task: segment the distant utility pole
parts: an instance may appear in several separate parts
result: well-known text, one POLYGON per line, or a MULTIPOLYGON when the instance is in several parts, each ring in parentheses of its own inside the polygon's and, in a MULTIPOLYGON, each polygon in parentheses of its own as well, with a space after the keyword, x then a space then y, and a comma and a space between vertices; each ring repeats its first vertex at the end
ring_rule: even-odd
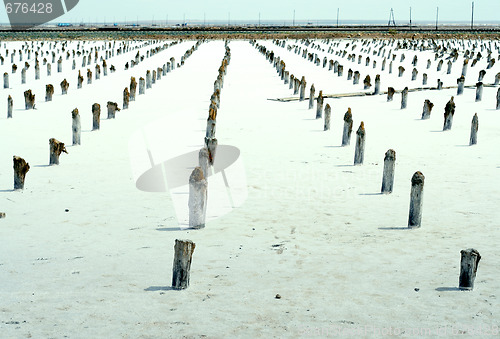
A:
POLYGON ((437 7, 436 14, 436 32, 438 28, 438 21, 439 7, 437 7))
POLYGON ((471 25, 471 30, 473 29, 474 17, 474 0, 472 3, 472 10, 471 25))
POLYGON ((412 8, 410 6, 410 16, 409 27, 411 31, 412 23, 412 14, 411 16, 412 12, 411 13, 412 8))
POLYGON ((336 23, 338 28, 339 26, 339 8, 337 8, 337 22, 336 23))
POLYGON ((294 8, 293 15, 293 19, 292 26, 295 26, 295 10, 294 8))
POLYGON ((396 26, 395 21, 394 15, 393 8, 391 8, 390 13, 388 25, 389 27, 392 23, 393 26, 396 26))

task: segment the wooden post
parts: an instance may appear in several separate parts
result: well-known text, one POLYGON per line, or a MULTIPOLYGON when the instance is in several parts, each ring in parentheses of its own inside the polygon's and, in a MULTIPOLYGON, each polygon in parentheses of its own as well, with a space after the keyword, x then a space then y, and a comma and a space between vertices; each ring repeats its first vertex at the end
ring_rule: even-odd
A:
POLYGON ((481 256, 477 250, 472 248, 461 251, 461 262, 460 266, 459 287, 460 290, 473 290, 475 277, 477 272, 478 264, 481 258, 481 256))
POLYGON ((203 171, 201 167, 196 167, 193 171, 189 179, 189 226, 196 229, 205 227, 205 223, 207 200, 207 188, 208 184, 203 174, 203 171))
POLYGON ((437 90, 442 90, 443 83, 439 78, 437 81, 437 90))
POLYGON ((350 140, 352 131, 353 122, 352 117, 351 108, 348 108, 348 109, 344 116, 344 125, 343 129, 342 146, 346 146, 350 144, 350 140))
POLYGON ((477 84, 476 82, 476 94, 475 101, 477 102, 482 100, 483 87, 483 83, 482 82, 478 82, 477 84))
POLYGON ((406 109, 407 105, 408 91, 408 87, 405 87, 403 91, 402 91, 401 108, 402 109, 406 109))
POLYGON ((78 76, 77 83, 77 87, 78 89, 82 88, 82 86, 84 79, 82 75, 81 76, 81 71, 79 71, 78 76))
POLYGON ((80 145, 81 143, 81 125, 79 112, 77 108, 75 108, 72 112, 72 127, 73 145, 80 145))
POLYGON ((423 85, 427 85, 428 80, 428 76, 427 73, 423 73, 422 84, 423 85))
POLYGON ((353 73, 352 69, 349 68, 347 75, 347 80, 352 80, 353 74, 353 73))
POLYGON ((25 177, 30 168, 29 164, 22 158, 17 156, 13 157, 14 179, 14 190, 16 190, 20 189, 20 190, 24 189, 25 177))
POLYGON ((316 119, 320 119, 322 117, 323 107, 324 100, 323 99, 322 91, 321 89, 317 98, 317 106, 316 119))
POLYGON ((421 119, 426 120, 424 119, 429 119, 431 114, 432 109, 434 105, 430 100, 426 99, 424 103, 422 116, 421 119))
POLYGON ((46 67, 47 71, 47 76, 51 76, 51 65, 49 62, 46 67))
POLYGON ((369 75, 367 75, 364 80, 364 82, 363 80, 364 88, 365 90, 370 88, 371 86, 371 79, 369 75))
POLYGON ((309 109, 312 109, 314 107, 314 103, 315 89, 314 84, 312 84, 310 88, 309 105, 309 109))
POLYGON ((135 77, 131 77, 130 86, 130 101, 135 101, 136 94, 137 84, 135 77))
POLYGON ((364 156, 365 140, 366 132, 365 134, 364 122, 362 121, 356 133, 357 135, 354 160, 354 165, 359 165, 363 164, 364 156))
POLYGON ((69 87, 69 84, 65 78, 60 84, 62 92, 62 95, 68 94, 67 93, 69 87))
POLYGON ((130 95, 129 91, 127 87, 126 86, 123 92, 123 109, 128 109, 130 99, 130 95))
POLYGON ((404 73, 405 69, 403 66, 399 66, 398 69, 398 77, 402 77, 404 73))
POLYGON ((108 101, 107 104, 108 119, 115 119, 115 113, 121 110, 118 108, 118 104, 115 102, 108 101))
POLYGON ((101 69, 100 71, 100 66, 98 63, 95 67, 95 79, 98 80, 100 79, 101 69))
POLYGON ((462 75, 461 77, 457 79, 457 86, 458 84, 457 91, 457 95, 461 95, 463 94, 465 79, 466 78, 462 75))
POLYGON ((353 74, 353 85, 359 84, 360 74, 358 71, 355 71, 353 74))
POLYGON ((389 66, 389 72, 387 73, 392 74, 393 62, 394 61, 390 61, 389 66))
POLYGON ((208 178, 209 174, 210 162, 209 157, 209 152, 207 148, 205 147, 203 147, 199 152, 199 165, 202 170, 204 178, 208 178))
POLYGON ((306 81, 304 76, 302 76, 300 83, 300 96, 299 101, 303 101, 305 98, 305 91, 307 82, 306 81))
POLYGON ((485 70, 481 70, 479 73, 478 78, 478 82, 482 82, 486 73, 486 71, 485 70))
POLYGON ((92 106, 93 123, 93 127, 92 130, 99 130, 100 128, 100 112, 101 114, 100 104, 96 103, 95 102, 92 106))
POLYGON ((106 60, 103 60, 102 66, 103 72, 103 76, 107 76, 107 65, 106 60))
POLYGON ((418 74, 418 70, 415 68, 413 68, 412 72, 412 76, 411 80, 414 81, 416 80, 418 74))
POLYGON ((463 63, 462 74, 460 74, 464 77, 466 76, 467 72, 467 68, 469 60, 470 59, 465 59, 463 63))
POLYGON ((9 95, 7 101, 8 102, 7 107, 7 118, 12 118, 13 104, 13 100, 11 96, 12 95, 9 95))
POLYGON ((380 90, 380 76, 378 73, 375 78, 375 84, 374 93, 372 94, 376 95, 379 94, 380 90))
POLYGON ((500 108, 500 87, 497 91, 496 100, 497 98, 496 106, 496 110, 499 110, 500 108))
POLYGON ((496 86, 500 84, 500 72, 496 74, 494 84, 496 86))
MULTIPOLYGON (((295 77, 292 73, 290 76, 289 89, 293 89, 293 88, 295 84, 295 77)), ((296 94, 295 92, 294 94, 296 94)))
POLYGON ((326 104, 325 108, 324 125, 324 131, 330 130, 330 126, 331 112, 331 108, 329 104, 326 104))
POLYGON ((46 86, 46 90, 45 101, 48 102, 52 101, 52 97, 54 93, 54 88, 52 84, 47 84, 46 86))
POLYGON ((3 87, 4 89, 9 88, 9 75, 6 71, 4 74, 4 85, 3 87))
POLYGON ((218 142, 216 138, 214 138, 206 140, 206 144, 209 154, 209 162, 211 166, 213 166, 215 159, 216 152, 217 148, 218 142))
POLYGON ((423 195, 424 182, 425 178, 424 175, 420 171, 416 171, 411 180, 412 185, 410 199, 409 217, 408 224, 408 228, 417 228, 421 226, 423 195))
POLYGON ((478 124, 478 118, 477 113, 475 113, 472 120, 471 124, 471 128, 470 141, 469 145, 473 145, 477 144, 477 140, 478 124))
POLYGON ((31 93, 33 92, 30 90, 28 90, 24 92, 25 102, 25 108, 26 110, 35 108, 35 95, 31 93))
POLYGON ((146 89, 148 89, 152 88, 152 83, 151 74, 150 70, 147 70, 146 75, 146 89))
POLYGON ((393 189, 394 175, 396 155, 395 151, 393 149, 389 149, 385 154, 384 163, 383 178, 381 190, 381 193, 391 193, 393 189))
POLYGON ((447 74, 450 74, 451 72, 452 66, 452 62, 449 60, 447 64, 447 74))
POLYGON ((21 83, 24 84, 26 83, 26 68, 23 68, 21 72, 21 83))
POLYGON ((387 102, 393 101, 393 97, 395 93, 395 89, 392 87, 388 87, 387 98, 387 102))
POLYGON ((49 164, 52 165, 59 165, 59 157, 62 152, 67 153, 68 153, 65 147, 65 143, 60 142, 54 138, 50 138, 52 139, 49 139, 50 151, 50 157, 49 164))
POLYGON ((337 72, 338 77, 342 77, 343 75, 343 65, 338 65, 337 72))
POLYGON ((189 286, 190 276, 190 271, 193 253, 195 248, 195 244, 190 240, 182 240, 176 239, 174 249, 173 273, 172 276, 172 288, 179 290, 185 289, 189 286))
POLYGON ((58 60, 57 65, 57 72, 60 73, 62 72, 62 59, 61 56, 58 60))
POLYGON ((145 79, 142 77, 140 77, 139 80, 139 95, 141 95, 145 94, 145 79))
POLYGON ((441 58, 440 61, 438 63, 437 68, 437 72, 441 71, 443 63, 443 61, 441 58))
POLYGON ((450 100, 446 105, 445 107, 444 120, 443 131, 451 129, 452 125, 455 108, 454 97, 452 96, 450 100))
POLYGON ((35 67, 35 80, 39 80, 40 78, 40 67, 38 62, 36 62, 35 67))

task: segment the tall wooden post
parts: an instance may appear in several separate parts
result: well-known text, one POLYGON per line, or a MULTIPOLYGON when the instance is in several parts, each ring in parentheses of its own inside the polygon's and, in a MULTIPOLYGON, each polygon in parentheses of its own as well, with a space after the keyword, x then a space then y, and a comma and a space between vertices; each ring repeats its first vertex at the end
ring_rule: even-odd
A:
POLYGON ((452 125, 455 108, 454 97, 452 96, 450 100, 446 105, 445 107, 444 120, 443 131, 451 129, 452 125))
POLYGON ((130 99, 130 95, 129 91, 127 87, 126 86, 123 92, 123 109, 128 109, 130 99))
POLYGON ((478 82, 477 84, 476 82, 476 94, 475 101, 477 102, 482 100, 483 87, 483 83, 482 82, 478 82))
POLYGON ((329 104, 326 104, 325 108, 324 125, 324 131, 326 131, 330 129, 331 110, 331 108, 329 104))
POLYGON ((323 99, 322 91, 321 89, 317 98, 317 106, 316 119, 320 119, 322 117, 323 107, 324 100, 323 99))
POLYGON ((29 164, 22 158, 17 156, 13 157, 14 179, 14 190, 16 190, 20 189, 20 190, 24 189, 25 177, 30 168, 29 164))
POLYGON ((299 101, 303 101, 305 98, 305 91, 307 83, 304 76, 302 76, 300 83, 300 94, 299 101))
POLYGON ((77 108, 75 108, 72 112, 72 137, 73 145, 80 145, 81 143, 81 125, 79 112, 77 108))
POLYGON ((383 178, 381 190, 381 193, 391 193, 393 189, 394 175, 396 157, 396 153, 393 149, 389 149, 385 154, 384 163, 383 178))
POLYGON ((422 116, 421 119, 426 120, 424 119, 429 119, 431 114, 432 109, 434 105, 434 104, 427 99, 426 99, 424 103, 422 116))
POLYGON ((366 132, 365 134, 364 122, 362 121, 356 133, 357 135, 354 160, 354 165, 359 165, 363 164, 364 158, 365 140, 366 132))
POLYGON ((189 286, 190 278, 190 271, 193 253, 195 248, 195 244, 190 240, 182 240, 176 239, 174 249, 173 273, 172 276, 172 288, 179 290, 185 289, 189 286))
POLYGON ((12 118, 13 104, 13 100, 11 96, 12 95, 9 95, 7 101, 7 118, 12 118))
POLYGON ((309 109, 312 109, 314 107, 314 103, 315 89, 314 84, 312 84, 310 88, 309 103, 309 109))
POLYGON ((422 208, 423 201, 424 175, 420 171, 416 171, 411 180, 412 185, 410 199, 409 217, 408 224, 408 228, 417 228, 421 226, 422 208))
POLYGON ((131 77, 130 86, 130 101, 135 101, 136 94, 137 84, 135 77, 131 77))
POLYGON ((344 116, 344 125, 343 129, 342 146, 346 146, 350 144, 350 140, 352 131, 353 123, 352 117, 351 108, 348 108, 348 109, 344 116))
POLYGON ((392 87, 388 87, 387 98, 387 102, 393 101, 393 97, 395 93, 395 89, 392 87))
POLYGON ((470 141, 469 145, 473 145, 477 144, 477 140, 478 124, 478 118, 477 113, 475 113, 472 120, 471 124, 471 128, 470 141))
POLYGON ((408 87, 405 87, 402 92, 401 107, 401 109, 406 109, 407 105, 408 91, 408 87))
POLYGON ((100 104, 96 103, 95 102, 92 106, 93 123, 93 127, 92 130, 99 130, 100 128, 100 115, 101 111, 100 104))
POLYGON ((475 277, 477 272, 478 264, 481 258, 481 256, 477 250, 472 248, 461 251, 461 262, 460 266, 459 287, 460 290, 473 290, 475 277))
POLYGON ((208 184, 203 174, 203 171, 201 167, 196 167, 193 171, 189 179, 189 226, 192 228, 201 228, 205 227, 205 223, 207 200, 207 190, 208 184))
POLYGON ((108 101, 107 104, 108 119, 115 119, 115 113, 118 111, 120 111, 120 108, 118 108, 118 104, 115 102, 108 101))
POLYGON ((50 151, 50 157, 49 164, 52 165, 59 165, 59 157, 62 152, 67 153, 68 153, 65 147, 65 144, 59 141, 54 138, 50 138, 52 139, 49 139, 50 151))

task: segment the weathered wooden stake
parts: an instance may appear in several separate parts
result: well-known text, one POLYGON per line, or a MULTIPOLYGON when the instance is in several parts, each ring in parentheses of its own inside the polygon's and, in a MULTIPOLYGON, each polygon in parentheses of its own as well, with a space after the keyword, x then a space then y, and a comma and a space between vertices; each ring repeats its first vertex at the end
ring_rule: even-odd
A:
POLYGON ((60 142, 54 138, 50 138, 52 139, 49 139, 50 151, 50 157, 49 164, 52 165, 59 165, 59 157, 62 152, 67 153, 68 153, 65 147, 65 143, 60 142))
POLYGON ((190 240, 182 240, 176 239, 174 249, 173 273, 172 276, 172 288, 179 290, 185 289, 189 286, 190 276, 190 271, 193 253, 195 248, 195 244, 190 240))
POLYGON ((360 75, 359 71, 355 71, 353 74, 353 85, 359 84, 360 76, 360 75))
POLYGON ((135 77, 131 77, 130 88, 130 101, 135 101, 136 94, 137 84, 135 77))
POLYGON ((443 131, 451 129, 452 125, 455 108, 454 97, 452 96, 450 100, 446 105, 445 107, 444 120, 443 131))
POLYGON ((118 104, 115 102, 108 101, 107 104, 108 119, 115 119, 115 113, 118 111, 120 111, 120 108, 118 108, 118 104))
POLYGON ((422 208, 423 201, 424 175, 420 171, 416 171, 411 180, 412 185, 410 199, 409 217, 408 224, 408 228, 417 228, 421 226, 422 208))
POLYGON ((383 178, 381 190, 381 193, 391 193, 393 189, 394 175, 396 155, 395 151, 393 149, 389 149, 385 154, 384 163, 383 178))
POLYGON ((497 98, 496 106, 496 110, 499 110, 500 108, 500 87, 497 91, 496 100, 497 98))
POLYGON ((343 129, 342 146, 345 146, 350 145, 350 141, 352 130, 353 122, 352 117, 351 108, 348 108, 348 109, 344 116, 344 125, 343 129))
POLYGON ((52 101, 52 97, 54 93, 54 86, 51 84, 47 84, 46 86, 46 90, 45 101, 47 102, 52 101))
POLYGON ((481 256, 477 250, 470 248, 471 249, 462 250, 461 253, 460 276, 459 277, 459 290, 473 290, 475 277, 477 272, 478 264, 481 258, 481 256))
POLYGON ((189 179, 189 226, 193 228, 201 228, 205 227, 205 223, 207 200, 207 188, 208 184, 203 174, 203 171, 201 167, 196 167, 193 171, 189 179))
POLYGON ((300 96, 299 101, 303 101, 305 98, 305 91, 307 83, 304 76, 302 76, 300 83, 300 96))
POLYGON ((312 109, 314 107, 314 103, 315 89, 314 84, 312 84, 310 89, 309 104, 309 109, 312 109))
POLYGON ((145 94, 145 79, 142 77, 140 77, 139 80, 139 95, 141 95, 145 94))
POLYGON ((210 162, 209 157, 209 152, 207 148, 205 147, 203 147, 199 152, 199 165, 202 170, 204 178, 208 178, 209 174, 210 162))
POLYGON ((477 84, 476 82, 476 94, 475 101, 477 102, 482 100, 483 87, 483 83, 482 82, 478 82, 477 84))
POLYGON ((329 104, 326 104, 325 108, 324 125, 324 131, 330 130, 330 126, 331 112, 331 108, 329 104))
POLYGON ((211 166, 213 166, 215 159, 218 142, 216 138, 214 138, 206 140, 206 145, 209 152, 209 162, 211 166))
POLYGON ((84 80, 83 75, 82 77, 80 70, 78 75, 77 82, 77 87, 78 89, 82 88, 82 85, 84 80))
POLYGON ((92 71, 89 69, 87 69, 87 84, 92 84, 92 71))
POLYGON ((26 82, 26 68, 23 68, 21 72, 21 80, 22 84, 25 84, 26 82))
POLYGON ((26 110, 35 108, 35 95, 31 93, 33 92, 30 90, 28 90, 24 92, 25 102, 25 108, 26 110))
POLYGON ((374 93, 372 93, 376 95, 379 94, 380 90, 380 76, 378 73, 375 78, 375 82, 374 93))
POLYGON ((422 116, 421 119, 426 120, 424 119, 429 119, 431 114, 432 109, 434 105, 434 104, 427 99, 426 99, 424 103, 422 116))
POLYGON ((356 133, 357 134, 355 152, 354 161, 354 165, 359 165, 363 164, 364 156, 365 140, 366 132, 365 134, 364 122, 362 121, 356 133))
POLYGON ((466 78, 462 75, 461 77, 457 79, 457 86, 458 84, 457 91, 457 95, 461 95, 463 94, 465 79, 466 78))
POLYGON ((14 190, 16 190, 20 189, 20 190, 24 189, 25 177, 30 168, 29 164, 22 158, 17 156, 13 156, 14 179, 14 190))
POLYGON ((62 95, 66 95, 69 87, 69 84, 65 78, 60 84, 62 92, 62 95))
POLYGON ((73 145, 80 145, 81 143, 81 125, 79 112, 77 108, 75 108, 72 112, 72 137, 73 145))
POLYGON ((408 87, 405 87, 403 91, 402 92, 401 105, 401 109, 406 109, 407 105, 408 93, 408 87))
POLYGON ((13 100, 11 96, 12 95, 9 95, 7 101, 7 118, 12 118, 13 104, 13 100))
POLYGON ((93 123, 93 127, 92 130, 99 130, 100 128, 100 115, 101 111, 100 104, 96 103, 95 102, 92 106, 93 123))
POLYGON ((387 98, 387 102, 393 101, 393 97, 395 93, 395 89, 392 87, 388 87, 387 98))
POLYGON ((324 100, 323 98, 322 91, 321 89, 317 98, 317 106, 316 119, 320 119, 322 117, 323 107, 324 100))
POLYGON ((478 118, 477 113, 475 113, 472 120, 471 124, 471 128, 470 141, 469 145, 473 145, 477 144, 477 140, 478 124, 478 118))
POLYGON ((422 84, 423 85, 427 85, 428 80, 428 76, 427 73, 423 73, 422 84))
POLYGON ((146 75, 146 89, 148 89, 152 88, 152 84, 151 71, 149 70, 147 70, 146 75))
POLYGON ((4 85, 3 87, 4 89, 9 88, 9 74, 6 72, 5 72, 3 77, 4 81, 4 85))
POLYGON ((130 98, 130 94, 128 89, 126 86, 123 92, 123 109, 128 109, 129 105, 130 98))

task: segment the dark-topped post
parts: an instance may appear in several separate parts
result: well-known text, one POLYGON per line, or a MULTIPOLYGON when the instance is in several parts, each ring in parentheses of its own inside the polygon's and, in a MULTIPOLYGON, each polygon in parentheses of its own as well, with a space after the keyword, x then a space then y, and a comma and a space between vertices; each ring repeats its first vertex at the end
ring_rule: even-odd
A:
POLYGON ((350 140, 352 131, 353 122, 352 117, 351 108, 348 108, 348 109, 344 116, 344 123, 342 141, 342 146, 346 146, 350 144, 350 140))
POLYGON ((391 193, 393 189, 394 177, 395 165, 396 157, 396 153, 393 149, 389 149, 385 154, 384 161, 383 180, 382 182, 381 193, 391 193))
POLYGON ((14 190, 20 190, 24 189, 25 177, 30 168, 29 164, 22 158, 17 156, 13 156, 14 179, 14 190))
POLYGON ((354 165, 359 165, 363 164, 364 158, 365 140, 366 132, 365 134, 364 122, 362 121, 356 133, 357 135, 354 160, 354 165))
POLYGON ((423 199, 423 193, 424 183, 425 177, 420 171, 416 171, 411 180, 412 188, 411 186, 410 204, 409 213, 408 228, 417 228, 421 226, 422 209, 423 199))
POLYGON ((473 145, 477 144, 477 140, 478 124, 478 118, 477 113, 475 113, 472 120, 471 125, 470 141, 469 145, 473 145))
POLYGON ((182 240, 176 239, 174 249, 173 273, 172 276, 172 288, 179 290, 185 289, 189 286, 190 276, 190 271, 193 253, 195 248, 195 244, 190 240, 182 240))
POLYGON ((460 266, 459 287, 460 290, 473 290, 475 277, 477 272, 478 264, 481 258, 481 256, 477 250, 472 248, 461 251, 461 262, 460 266))

